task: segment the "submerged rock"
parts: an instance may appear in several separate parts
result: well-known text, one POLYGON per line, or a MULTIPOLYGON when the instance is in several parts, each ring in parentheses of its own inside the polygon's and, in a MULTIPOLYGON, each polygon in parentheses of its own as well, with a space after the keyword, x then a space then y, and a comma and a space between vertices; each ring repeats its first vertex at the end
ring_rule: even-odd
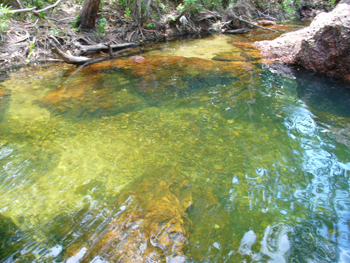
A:
POLYGON ((302 66, 304 68, 339 77, 350 80, 350 8, 349 1, 342 0, 331 13, 321 13, 317 15, 309 27, 293 32, 285 34, 271 41, 265 41, 255 42, 255 47, 261 50, 261 56, 280 62, 302 66))
POLYGON ((191 91, 191 90, 230 83, 239 76, 252 69, 253 66, 248 62, 239 61, 233 62, 223 62, 194 58, 154 56, 147 58, 140 63, 136 63, 128 59, 117 59, 91 65, 81 70, 80 77, 69 81, 57 89, 49 93, 43 98, 38 101, 40 105, 60 114, 65 113, 80 117, 86 115, 114 115, 123 112, 127 112, 148 105, 154 105, 173 97, 178 97, 191 91))
POLYGON ((74 260, 81 262, 163 262, 179 263, 187 262, 187 258, 184 253, 187 243, 187 235, 191 223, 187 216, 186 211, 192 204, 192 187, 186 177, 172 170, 160 169, 144 174, 144 175, 129 186, 119 197, 120 209, 115 218, 109 225, 107 229, 99 236, 93 236, 83 244, 77 245, 72 245, 68 250, 68 257, 67 262, 75 262, 74 260))
POLYGON ((145 58, 141 56, 133 56, 128 59, 135 62, 141 62, 145 60, 145 58))
POLYGON ((225 53, 218 53, 214 58, 213 56, 212 60, 219 61, 248 61, 246 60, 248 59, 243 56, 239 55, 235 55, 231 53, 223 52, 225 53))

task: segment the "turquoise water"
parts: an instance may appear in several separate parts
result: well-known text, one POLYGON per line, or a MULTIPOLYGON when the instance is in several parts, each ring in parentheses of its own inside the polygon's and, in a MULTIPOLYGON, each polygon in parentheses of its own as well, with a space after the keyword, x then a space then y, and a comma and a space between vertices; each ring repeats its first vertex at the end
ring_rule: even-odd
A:
POLYGON ((0 84, 2 89, 0 134, 0 186, 1 262, 350 262, 350 212, 349 186, 350 92, 348 84, 301 70, 290 71, 291 78, 270 71, 251 46, 251 35, 239 36, 215 36, 203 39, 181 40, 148 48, 143 54, 147 60, 139 64, 124 58, 89 66, 75 74, 70 66, 60 65, 38 68, 24 68, 12 73, 0 84))

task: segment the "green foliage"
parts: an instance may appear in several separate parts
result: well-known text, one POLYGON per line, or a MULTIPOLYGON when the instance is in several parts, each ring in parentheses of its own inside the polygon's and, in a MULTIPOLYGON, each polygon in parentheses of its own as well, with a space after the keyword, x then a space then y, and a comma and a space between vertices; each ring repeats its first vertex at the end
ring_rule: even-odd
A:
POLYGON ((8 29, 10 25, 10 23, 9 19, 11 16, 12 15, 11 8, 6 6, 7 5, 1 4, 0 5, 0 33, 6 32, 8 29))
POLYGON ((185 6, 187 7, 197 3, 197 0, 184 0, 185 6))
POLYGON ((155 24, 153 23, 148 23, 147 26, 148 29, 153 29, 155 26, 155 24))
POLYGON ((185 8, 185 6, 180 3, 176 8, 179 12, 182 12, 185 8))
POLYGON ((293 0, 284 0, 281 5, 281 7, 282 11, 286 12, 291 19, 294 19, 295 17, 295 12, 293 0))
POLYGON ((131 15, 131 11, 129 7, 125 9, 124 14, 125 19, 130 19, 131 15))
POLYGON ((336 6, 336 0, 330 0, 328 1, 330 6, 333 8, 336 6))
POLYGON ((28 1, 23 1, 23 4, 28 7, 36 7, 37 9, 41 9, 46 6, 54 3, 56 1, 54 0, 26 0, 28 1))
POLYGON ((29 50, 28 57, 26 58, 30 59, 30 58, 34 53, 34 44, 32 44, 29 46, 29 50))
POLYGON ((105 28, 108 24, 108 22, 106 18, 101 18, 99 22, 98 21, 97 29, 99 33, 100 36, 103 36, 105 32, 105 28))
POLYGON ((79 15, 69 24, 70 29, 71 28, 79 29, 78 28, 80 24, 81 20, 81 19, 79 15))
POLYGON ((164 12, 168 12, 169 11, 167 7, 162 3, 160 1, 159 6, 164 12))
POLYGON ((56 36, 61 32, 55 27, 50 29, 51 35, 56 36))
MULTIPOLYGON (((220 7, 221 5, 222 7, 222 1, 220 0, 204 0, 200 1, 202 2, 204 8, 212 9, 216 9, 220 7)), ((232 3, 231 5, 233 5, 232 3)))

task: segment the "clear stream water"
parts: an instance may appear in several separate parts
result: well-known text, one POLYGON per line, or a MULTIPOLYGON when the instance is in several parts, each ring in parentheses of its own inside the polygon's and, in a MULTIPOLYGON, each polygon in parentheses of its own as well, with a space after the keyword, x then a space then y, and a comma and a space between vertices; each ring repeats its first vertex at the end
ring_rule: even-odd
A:
MULTIPOLYGON (((23 68, 9 74, 0 85, 2 96, 0 103, 0 262, 91 262, 83 257, 105 233, 125 209, 131 209, 131 213, 143 205, 127 206, 119 200, 133 196, 141 199, 149 193, 163 193, 153 185, 149 188, 137 184, 139 178, 155 177, 160 180, 159 187, 166 185, 175 173, 191 187, 191 204, 182 215, 186 220, 185 242, 180 252, 188 262, 350 262, 350 191, 349 187, 350 165, 350 85, 343 82, 302 70, 287 70, 282 74, 268 68, 251 44, 256 40, 273 38, 277 36, 261 30, 239 36, 213 36, 208 38, 180 40, 145 48, 143 55, 148 59, 141 63, 132 62, 125 58, 88 67, 73 75, 74 68, 66 65, 53 65, 46 67, 23 68)), ((147 262, 171 262, 169 255, 171 249, 158 259, 142 259, 147 262)), ((107 256, 97 252, 92 262, 112 262, 107 256)), ((287 25, 279 29, 292 30, 287 25)), ((119 262, 138 262, 124 259, 119 262)))

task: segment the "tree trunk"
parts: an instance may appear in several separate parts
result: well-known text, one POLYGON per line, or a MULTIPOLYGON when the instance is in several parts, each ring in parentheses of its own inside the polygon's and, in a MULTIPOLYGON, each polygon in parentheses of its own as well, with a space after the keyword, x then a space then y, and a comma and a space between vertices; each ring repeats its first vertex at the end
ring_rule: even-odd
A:
POLYGON ((79 18, 77 24, 80 28, 81 29, 89 29, 94 27, 95 26, 95 22, 99 8, 101 0, 85 0, 81 13, 80 12, 79 18))

